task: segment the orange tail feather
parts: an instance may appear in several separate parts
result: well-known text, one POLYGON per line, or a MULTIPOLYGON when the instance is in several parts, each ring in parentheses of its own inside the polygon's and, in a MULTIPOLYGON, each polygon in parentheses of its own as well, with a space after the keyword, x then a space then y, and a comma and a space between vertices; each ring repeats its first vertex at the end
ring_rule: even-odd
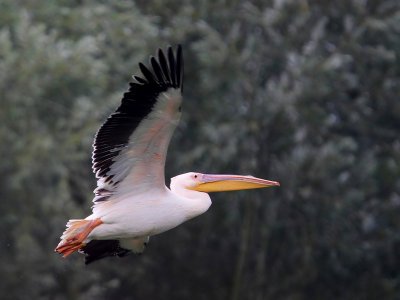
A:
POLYGON ((96 219, 92 220, 70 220, 67 224, 67 228, 61 237, 61 241, 56 248, 55 251, 63 255, 63 257, 66 257, 74 252, 79 250, 80 248, 84 246, 84 242, 87 237, 93 229, 103 223, 100 219, 96 219))

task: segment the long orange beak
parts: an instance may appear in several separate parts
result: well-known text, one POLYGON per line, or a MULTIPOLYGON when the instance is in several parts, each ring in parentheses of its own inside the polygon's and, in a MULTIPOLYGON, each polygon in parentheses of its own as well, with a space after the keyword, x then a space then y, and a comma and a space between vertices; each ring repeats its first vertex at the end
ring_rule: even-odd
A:
POLYGON ((280 186, 279 182, 262 179, 251 176, 236 175, 206 174, 202 174, 199 179, 199 184, 191 188, 191 189, 202 192, 217 192, 226 191, 243 190, 250 189, 265 188, 275 186, 280 186))

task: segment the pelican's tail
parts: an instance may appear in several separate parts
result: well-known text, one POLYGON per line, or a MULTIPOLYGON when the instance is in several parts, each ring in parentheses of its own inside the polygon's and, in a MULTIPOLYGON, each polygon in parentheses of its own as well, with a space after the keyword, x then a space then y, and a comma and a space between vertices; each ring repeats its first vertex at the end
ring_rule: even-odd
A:
POLYGON ((61 254, 65 257, 80 249, 85 245, 84 243, 87 237, 93 229, 103 223, 100 219, 89 220, 83 219, 79 219, 77 220, 69 220, 66 226, 67 227, 62 236, 61 235, 61 240, 57 247, 56 247, 55 251, 61 254))

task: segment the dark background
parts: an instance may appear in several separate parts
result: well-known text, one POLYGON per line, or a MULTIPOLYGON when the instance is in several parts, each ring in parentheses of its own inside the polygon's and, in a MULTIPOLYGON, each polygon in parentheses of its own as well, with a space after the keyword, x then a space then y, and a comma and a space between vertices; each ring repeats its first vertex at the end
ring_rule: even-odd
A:
POLYGON ((182 1, 69 1, 27 1, 3 0, 0 4, 0 289, 2 299, 283 299, 400 299, 400 2, 396 0, 309 1, 305 0, 245 1, 224 0, 182 1), (107 115, 116 108, 131 76, 139 72, 137 63, 148 59, 158 48, 181 43, 184 49, 185 67, 183 119, 171 143, 166 170, 167 178, 190 171, 249 174, 281 182, 281 188, 213 194, 213 205, 206 214, 162 235, 153 237, 145 254, 121 259, 106 259, 86 267, 80 254, 64 259, 53 252, 68 218, 82 218, 89 214, 95 180, 91 170, 90 151, 94 134, 107 115))

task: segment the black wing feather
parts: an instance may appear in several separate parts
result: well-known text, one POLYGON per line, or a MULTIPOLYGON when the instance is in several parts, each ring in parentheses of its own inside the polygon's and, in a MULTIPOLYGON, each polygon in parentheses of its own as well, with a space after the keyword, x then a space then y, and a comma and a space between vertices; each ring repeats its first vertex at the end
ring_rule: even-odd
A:
POLYGON ((162 69, 164 75, 166 79, 166 82, 168 82, 168 84, 171 84, 170 72, 168 66, 167 61, 163 52, 160 48, 158 51, 159 62, 162 69))
POLYGON ((139 67, 143 75, 147 80, 150 83, 156 83, 156 81, 154 77, 152 72, 142 63, 139 63, 139 67))
POLYGON ((163 82, 165 81, 162 74, 162 70, 161 70, 160 66, 154 57, 151 57, 150 60, 153 70, 157 78, 158 82, 163 82))
POLYGON ((182 48, 180 47, 178 47, 177 52, 176 69, 177 85, 181 87, 181 90, 183 90, 182 82, 183 70, 182 50, 182 48))
POLYGON ((146 84, 148 82, 146 80, 138 76, 133 76, 136 81, 142 84, 146 84))
POLYGON ((98 178, 104 177, 106 182, 112 182, 113 174, 108 174, 112 165, 119 154, 127 145, 131 135, 143 119, 150 114, 159 94, 166 91, 169 88, 181 88, 182 82, 176 79, 182 76, 182 54, 181 46, 178 47, 176 60, 173 51, 171 47, 168 48, 168 64, 163 53, 160 49, 158 55, 158 62, 156 58, 151 59, 152 71, 141 63, 138 64, 144 78, 135 75, 134 78, 137 82, 131 82, 128 92, 124 93, 121 104, 117 109, 106 121, 100 128, 96 135, 93 145, 94 150, 92 156, 93 170, 98 178))
POLYGON ((126 256, 132 253, 132 251, 122 248, 118 240, 92 240, 78 251, 85 254, 85 264, 89 264, 100 259, 111 256, 113 257, 117 256, 122 257, 126 256))
POLYGON ((175 86, 177 85, 176 76, 176 65, 174 56, 173 51, 171 47, 169 47, 168 50, 168 57, 170 70, 172 85, 175 86))

